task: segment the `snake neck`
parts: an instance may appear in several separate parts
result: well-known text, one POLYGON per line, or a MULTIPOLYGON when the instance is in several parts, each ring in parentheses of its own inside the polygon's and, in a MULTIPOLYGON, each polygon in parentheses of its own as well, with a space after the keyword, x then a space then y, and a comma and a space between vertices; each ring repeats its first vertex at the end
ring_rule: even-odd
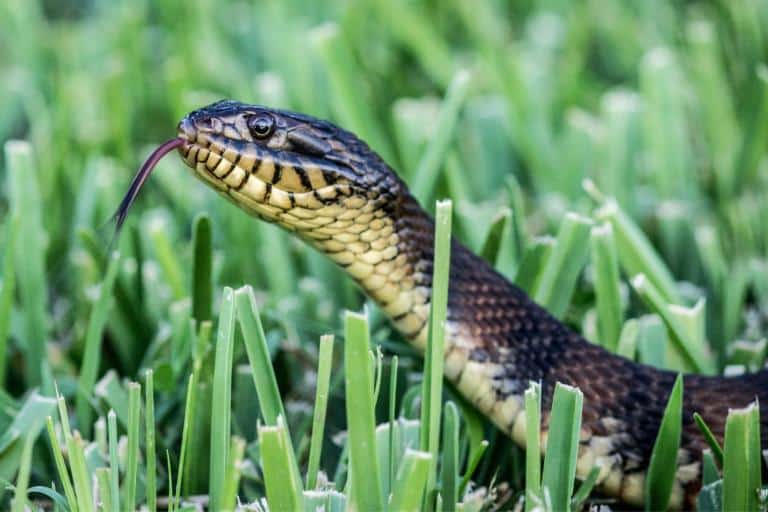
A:
MULTIPOLYGON (((425 346, 431 296, 434 222, 406 190, 394 200, 384 203, 374 200, 360 201, 352 215, 349 209, 333 223, 318 229, 300 232, 300 236, 340 266, 386 314, 396 329, 418 348, 425 346)), ((360 200, 353 196, 352 201, 360 200)))

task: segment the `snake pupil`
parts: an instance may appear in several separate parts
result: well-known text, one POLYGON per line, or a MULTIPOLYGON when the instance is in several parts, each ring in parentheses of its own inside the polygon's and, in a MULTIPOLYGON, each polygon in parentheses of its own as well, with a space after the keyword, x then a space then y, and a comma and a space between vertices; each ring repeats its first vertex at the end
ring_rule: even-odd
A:
POLYGON ((274 120, 271 116, 265 115, 252 116, 248 121, 248 127, 252 135, 257 138, 265 138, 272 133, 274 126, 274 120))

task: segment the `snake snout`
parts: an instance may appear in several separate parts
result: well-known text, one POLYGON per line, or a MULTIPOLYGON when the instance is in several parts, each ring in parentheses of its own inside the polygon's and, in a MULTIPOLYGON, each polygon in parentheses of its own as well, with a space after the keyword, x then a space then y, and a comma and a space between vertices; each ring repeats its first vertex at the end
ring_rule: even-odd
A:
POLYGON ((197 136, 197 132, 194 121, 188 116, 186 116, 177 124, 177 130, 178 136, 186 141, 190 142, 194 142, 197 136))

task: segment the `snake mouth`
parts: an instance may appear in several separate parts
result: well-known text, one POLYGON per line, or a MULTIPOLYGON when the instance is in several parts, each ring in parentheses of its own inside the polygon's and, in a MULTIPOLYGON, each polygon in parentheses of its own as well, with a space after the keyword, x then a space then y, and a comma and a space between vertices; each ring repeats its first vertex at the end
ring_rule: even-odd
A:
POLYGON ((189 125, 183 121, 179 126, 179 152, 186 165, 192 170, 194 175, 249 212, 273 220, 281 213, 289 212, 294 213, 299 209, 318 210, 347 199, 353 199, 353 188, 348 181, 322 169, 318 166, 299 161, 284 152, 270 150, 252 143, 230 140, 220 136, 197 131, 191 131, 189 125))

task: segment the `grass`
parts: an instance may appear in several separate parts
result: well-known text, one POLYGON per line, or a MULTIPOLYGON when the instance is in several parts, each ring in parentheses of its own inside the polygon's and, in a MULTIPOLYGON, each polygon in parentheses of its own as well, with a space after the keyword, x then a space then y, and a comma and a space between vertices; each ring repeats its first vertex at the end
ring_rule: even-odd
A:
MULTIPOLYGON (((597 472, 575 486, 573 444, 579 417, 578 391, 559 388, 558 425, 551 432, 563 445, 562 464, 539 460, 540 389, 525 399, 530 449, 525 457, 440 379, 440 303, 431 322, 433 352, 425 363, 331 263, 280 231, 243 215, 200 184, 173 157, 161 162, 119 239, 111 245, 110 217, 137 166, 155 144, 170 137, 181 115, 221 96, 291 108, 333 120, 363 136, 400 174, 432 213, 436 200, 450 199, 449 231, 589 339, 633 359, 679 371, 752 371, 765 365, 768 309, 768 183, 765 130, 768 125, 768 10, 762 2, 523 2, 331 1, 272 1, 215 5, 213 1, 53 2, 10 0, 0 7, 0 132, 0 269, 0 478, 9 483, 0 500, 3 510, 55 503, 59 510, 97 510, 96 496, 116 511, 135 504, 182 509, 195 495, 205 495, 225 509, 237 503, 339 510, 354 502, 414 510, 433 503, 449 510, 476 510, 494 501, 507 508, 526 495, 525 508, 581 508, 591 500, 597 472), (347 415, 352 401, 366 418, 347 415)), ((730 412, 724 445, 713 446, 699 503, 705 510, 766 506, 755 489, 761 481, 754 408, 730 412)), ((653 456, 662 482, 674 466, 675 400, 653 456)), ((658 505, 669 498, 665 485, 650 483, 646 493, 658 505)))
POLYGON ((679 374, 671 391, 665 411, 652 452, 645 484, 646 510, 663 510, 668 508, 676 467, 676 457, 680 444, 682 425, 683 379, 679 374))

